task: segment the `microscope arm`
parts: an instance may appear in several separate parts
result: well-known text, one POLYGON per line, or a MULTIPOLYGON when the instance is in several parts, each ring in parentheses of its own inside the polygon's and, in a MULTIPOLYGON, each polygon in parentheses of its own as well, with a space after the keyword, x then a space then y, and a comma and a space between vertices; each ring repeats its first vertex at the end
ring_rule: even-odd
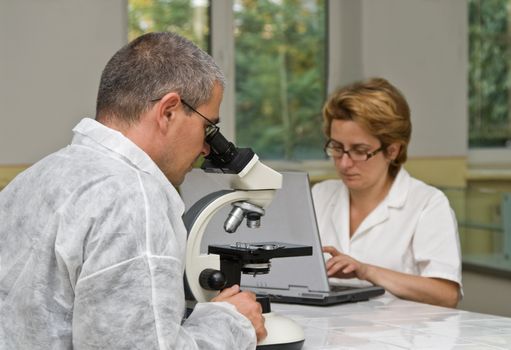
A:
POLYGON ((218 291, 212 291, 203 289, 199 283, 199 276, 202 271, 206 269, 220 269, 220 260, 218 255, 212 254, 201 254, 200 249, 201 243, 205 230, 211 219, 221 208, 234 202, 243 201, 249 202, 262 208, 266 208, 270 203, 274 196, 275 190, 241 191, 242 190, 230 191, 229 190, 215 192, 205 197, 198 202, 187 212, 183 218, 188 232, 188 237, 186 255, 186 281, 190 290, 197 302, 205 302, 210 300, 218 294, 218 291))

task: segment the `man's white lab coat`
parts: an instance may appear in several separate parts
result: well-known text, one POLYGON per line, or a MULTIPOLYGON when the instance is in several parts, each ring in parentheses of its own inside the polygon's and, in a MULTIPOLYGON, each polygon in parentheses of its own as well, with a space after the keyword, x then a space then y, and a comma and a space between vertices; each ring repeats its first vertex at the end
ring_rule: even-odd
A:
POLYGON ((71 145, 43 159, 15 178, 0 194, 0 349, 254 349, 256 342, 255 332, 250 322, 229 303, 199 303, 191 315, 183 324, 184 304, 183 280, 186 237, 186 231, 181 218, 184 206, 177 192, 149 156, 123 135, 91 119, 84 119, 74 129, 75 135, 71 145))

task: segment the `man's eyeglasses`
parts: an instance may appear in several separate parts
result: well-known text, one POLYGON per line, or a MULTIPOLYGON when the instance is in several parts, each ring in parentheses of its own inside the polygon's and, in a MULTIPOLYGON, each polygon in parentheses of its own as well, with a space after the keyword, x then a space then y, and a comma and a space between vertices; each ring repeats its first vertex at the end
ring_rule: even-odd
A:
POLYGON ((185 100, 181 99, 181 102, 190 109, 197 114, 207 121, 208 125, 206 126, 205 131, 206 136, 212 135, 213 134, 220 129, 219 128, 219 127, 202 114, 195 109, 186 102, 185 100))
MULTIPOLYGON (((181 101, 184 105, 207 121, 208 124, 205 129, 205 133, 206 137, 210 135, 212 135, 219 130, 219 127, 214 123, 194 108, 183 99, 181 97, 181 101)), ((151 102, 155 102, 161 99, 161 96, 160 98, 152 99, 151 102)))
POLYGON ((354 148, 346 151, 343 147, 333 140, 329 139, 326 143, 324 147, 324 151, 327 156, 335 158, 342 158, 343 154, 347 154, 352 161, 357 162, 366 161, 374 156, 379 152, 383 150, 383 146, 371 152, 368 152, 365 150, 354 148))

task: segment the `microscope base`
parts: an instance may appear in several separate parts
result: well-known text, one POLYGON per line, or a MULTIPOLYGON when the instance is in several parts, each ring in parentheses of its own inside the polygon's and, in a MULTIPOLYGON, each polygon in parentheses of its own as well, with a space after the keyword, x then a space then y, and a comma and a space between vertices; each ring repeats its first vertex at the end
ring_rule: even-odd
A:
POLYGON ((256 346, 256 350, 300 350, 303 346, 305 340, 295 342, 291 343, 274 344, 260 345, 256 346))
POLYGON ((256 348, 258 350, 298 350, 302 348, 305 340, 305 336, 302 328, 294 321, 273 312, 263 313, 265 320, 265 326, 268 333, 266 338, 259 342, 256 348))

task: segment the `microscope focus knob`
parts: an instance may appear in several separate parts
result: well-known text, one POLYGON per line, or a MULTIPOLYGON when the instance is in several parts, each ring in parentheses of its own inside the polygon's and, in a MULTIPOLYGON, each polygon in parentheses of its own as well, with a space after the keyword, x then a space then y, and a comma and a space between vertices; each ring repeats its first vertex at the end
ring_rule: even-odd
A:
POLYGON ((271 312, 270 299, 269 297, 265 295, 265 296, 258 295, 257 297, 256 295, 256 301, 261 304, 263 314, 269 313, 271 312))
POLYGON ((204 269, 199 276, 199 283, 201 287, 207 290, 220 290, 224 288, 227 282, 224 273, 218 270, 214 269, 204 269))

